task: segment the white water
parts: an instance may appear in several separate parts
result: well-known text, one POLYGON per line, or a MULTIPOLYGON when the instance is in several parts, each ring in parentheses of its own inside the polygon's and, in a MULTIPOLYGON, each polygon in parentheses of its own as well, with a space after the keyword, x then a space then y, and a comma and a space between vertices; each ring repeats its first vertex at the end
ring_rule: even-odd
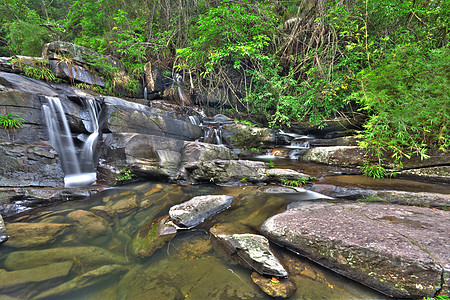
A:
POLYGON ((65 176, 64 180, 66 187, 80 187, 92 184, 96 179, 96 175, 94 163, 94 151, 99 133, 98 118, 99 110, 96 102, 92 99, 87 99, 85 103, 87 112, 89 116, 90 122, 86 126, 91 133, 86 140, 81 150, 78 154, 74 144, 73 139, 63 107, 59 98, 55 97, 45 97, 49 103, 43 105, 43 108, 49 135, 50 143, 58 152, 65 176))

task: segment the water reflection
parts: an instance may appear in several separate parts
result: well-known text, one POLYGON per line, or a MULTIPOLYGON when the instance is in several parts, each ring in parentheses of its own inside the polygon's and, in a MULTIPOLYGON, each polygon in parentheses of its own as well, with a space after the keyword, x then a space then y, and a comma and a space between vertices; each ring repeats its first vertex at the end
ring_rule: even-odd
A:
MULTIPOLYGON (((260 299, 267 298, 252 281, 250 277, 251 271, 241 267, 225 256, 207 230, 216 223, 228 223, 247 226, 251 230, 257 231, 260 225, 269 217, 284 210, 289 203, 301 201, 316 201, 318 195, 306 191, 294 192, 268 186, 220 187, 214 186, 181 186, 157 183, 142 183, 108 190, 82 201, 66 203, 46 210, 35 211, 15 221, 28 228, 39 228, 40 238, 49 234, 56 235, 44 242, 31 245, 26 241, 32 238, 28 235, 23 237, 21 243, 8 242, 0 247, 0 297, 68 299, 260 299), (192 230, 180 232, 164 246, 147 259, 138 259, 130 252, 130 242, 141 226, 158 217, 166 215, 171 206, 196 196, 207 194, 226 194, 235 196, 236 200, 230 209, 214 217, 192 230), (47 224, 67 224, 61 232, 45 233, 42 228, 47 224), (58 274, 52 274, 45 266, 58 269, 58 274), (45 274, 33 274, 38 270, 47 270, 45 274)), ((276 248, 279 257, 296 283, 298 290, 291 299, 371 299, 385 297, 369 289, 322 268, 284 249, 276 248)), ((11 231, 11 241, 21 238, 20 234, 11 231)))

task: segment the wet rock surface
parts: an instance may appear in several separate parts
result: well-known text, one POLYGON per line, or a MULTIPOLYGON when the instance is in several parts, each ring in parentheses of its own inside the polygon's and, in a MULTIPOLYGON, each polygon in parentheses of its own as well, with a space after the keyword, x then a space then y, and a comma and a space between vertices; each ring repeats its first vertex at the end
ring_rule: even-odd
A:
POLYGON ((65 233, 65 231, 72 226, 69 224, 63 224, 41 223, 25 223, 18 222, 14 223, 7 223, 6 228, 9 236, 9 240, 4 244, 16 248, 26 248, 39 246, 51 244, 53 242, 60 236, 65 233))
POLYGON ((206 219, 215 215, 231 206, 234 199, 234 196, 222 195, 209 195, 205 196, 197 196, 188 201, 171 207, 168 214, 175 224, 189 228, 197 226, 206 219))
POLYGON ((254 272, 250 275, 253 281, 259 287, 268 295, 272 297, 288 298, 294 295, 297 289, 295 282, 288 278, 279 278, 281 279, 271 277, 263 276, 257 273, 258 272, 254 272))
POLYGON ((373 203, 346 203, 342 204, 322 202, 304 204, 270 218, 262 225, 261 230, 265 236, 296 251, 328 268, 391 296, 401 298, 421 298, 427 296, 433 296, 438 292, 448 290, 448 281, 442 279, 448 278, 449 264, 448 246, 449 242, 448 230, 450 217, 449 212, 417 207, 411 207, 373 203))
POLYGON ((286 271, 279 261, 270 249, 269 241, 264 236, 253 234, 239 234, 223 235, 222 234, 216 236, 223 244, 232 257, 241 264, 246 267, 255 270, 262 275, 266 275, 284 277, 288 275, 286 271))

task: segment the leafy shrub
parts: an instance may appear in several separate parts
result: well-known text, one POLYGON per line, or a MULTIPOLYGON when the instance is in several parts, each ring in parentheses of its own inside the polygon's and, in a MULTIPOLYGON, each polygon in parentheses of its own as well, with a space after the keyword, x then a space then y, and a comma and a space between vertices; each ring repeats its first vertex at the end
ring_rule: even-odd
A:
POLYGON ((3 129, 7 131, 7 135, 9 140, 11 138, 10 133, 12 129, 13 133, 15 130, 19 128, 23 125, 24 119, 20 117, 17 113, 7 113, 9 114, 1 115, 0 118, 0 125, 3 129))
POLYGON ((377 68, 364 70, 360 75, 362 89, 356 96, 363 109, 371 115, 364 127, 362 134, 365 140, 361 143, 362 147, 374 150, 380 162, 384 153, 389 153, 396 161, 416 155, 423 159, 428 158, 427 149, 434 148, 447 151, 450 145, 450 117, 448 111, 450 103, 450 49, 441 49, 426 50, 416 44, 399 46, 381 62, 377 68))

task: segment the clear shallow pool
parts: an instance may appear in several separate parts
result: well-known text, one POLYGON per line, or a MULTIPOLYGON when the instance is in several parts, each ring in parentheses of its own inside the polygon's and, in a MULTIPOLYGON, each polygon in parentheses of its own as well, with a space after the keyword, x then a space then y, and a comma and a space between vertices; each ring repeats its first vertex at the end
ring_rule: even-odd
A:
MULTIPOLYGON (((117 274, 111 273, 78 281, 79 285, 72 286, 70 291, 60 292, 44 298, 66 299, 268 299, 252 281, 250 277, 251 272, 228 258, 207 231, 215 223, 240 223, 255 231, 269 217, 284 210, 288 204, 297 201, 316 201, 317 194, 305 191, 294 193, 281 193, 268 186, 219 187, 215 186, 181 186, 149 182, 120 187, 104 191, 84 201, 70 202, 47 209, 36 210, 15 220, 14 222, 64 224, 72 225, 64 233, 45 245, 25 248, 13 247, 7 243, 0 247, 0 268, 10 272, 31 267, 37 268, 66 260, 74 263, 72 269, 67 276, 36 283, 31 282, 0 289, 0 300, 6 296, 31 299, 72 280, 106 265, 126 266, 117 274), (196 196, 206 194, 228 194, 236 197, 232 207, 194 229, 178 233, 172 240, 148 259, 137 259, 130 251, 130 241, 142 225, 157 217, 166 215, 171 206, 196 196), (89 213, 94 212, 101 222, 80 225, 74 215, 84 215, 81 211, 89 213), (101 249, 101 255, 96 252, 91 249, 101 249)), ((291 299, 374 299, 387 297, 323 268, 284 249, 274 246, 279 257, 298 287, 297 292, 291 299)), ((29 273, 37 270, 29 268, 29 273)), ((5 275, 0 269, 0 277, 5 275)))

